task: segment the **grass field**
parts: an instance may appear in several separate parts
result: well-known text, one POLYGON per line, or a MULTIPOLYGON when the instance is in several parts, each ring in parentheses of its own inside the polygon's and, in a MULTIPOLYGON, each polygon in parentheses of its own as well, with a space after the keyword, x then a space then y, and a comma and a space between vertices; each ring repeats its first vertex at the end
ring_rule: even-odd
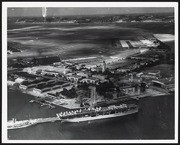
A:
MULTIPOLYGON (((152 26, 152 24, 127 24, 128 25, 122 24, 79 24, 70 24, 66 25, 60 24, 18 24, 8 25, 8 41, 18 42, 18 43, 22 44, 22 48, 23 52, 7 56, 10 58, 19 57, 32 57, 37 56, 56 55, 60 54, 61 58, 72 58, 88 56, 88 57, 93 56, 109 56, 123 51, 120 45, 116 45, 118 39, 127 40, 135 40, 139 36, 144 36, 151 35, 151 33, 147 25, 152 26), (139 28, 142 27, 142 29, 139 28)), ((159 22, 158 24, 154 24, 154 29, 158 29, 155 27, 159 26, 159 22)), ((169 28, 171 25, 166 24, 169 28)))

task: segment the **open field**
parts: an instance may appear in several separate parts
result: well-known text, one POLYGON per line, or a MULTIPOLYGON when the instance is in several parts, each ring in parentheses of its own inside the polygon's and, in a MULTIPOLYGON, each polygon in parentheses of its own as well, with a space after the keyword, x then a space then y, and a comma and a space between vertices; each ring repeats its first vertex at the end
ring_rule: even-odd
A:
POLYGON ((19 57, 37 56, 52 55, 56 55, 60 54, 61 58, 73 58, 86 56, 90 57, 91 56, 110 56, 120 52, 124 49, 119 45, 117 43, 119 39, 124 40, 135 40, 139 36, 143 36, 152 35, 148 31, 137 28, 122 27, 118 25, 114 24, 103 25, 77 24, 66 25, 50 24, 20 24, 16 24, 8 30, 8 42, 17 42, 21 44, 23 52, 7 56, 10 58, 21 56, 19 57))

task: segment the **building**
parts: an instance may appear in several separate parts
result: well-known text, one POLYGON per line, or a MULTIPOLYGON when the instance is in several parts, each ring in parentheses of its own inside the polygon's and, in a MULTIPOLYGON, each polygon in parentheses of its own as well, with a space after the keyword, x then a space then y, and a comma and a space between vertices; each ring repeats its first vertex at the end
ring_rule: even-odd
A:
POLYGON ((133 56, 129 57, 132 59, 139 60, 146 60, 148 58, 141 56, 137 55, 139 56, 133 56))
POLYGON ((7 54, 13 54, 13 52, 9 50, 7 50, 7 54))
POLYGON ((57 74, 57 73, 61 74, 65 74, 72 71, 71 69, 65 67, 65 65, 60 66, 62 65, 60 65, 55 67, 56 66, 46 65, 47 66, 44 65, 42 66, 36 66, 29 68, 24 68, 23 72, 24 71, 27 72, 31 72, 33 74, 37 74, 35 73, 39 70, 42 70, 42 74, 57 74))
POLYGON ((143 42, 142 43, 148 47, 154 47, 157 46, 153 43, 155 42, 151 42, 153 41, 146 39, 144 39, 139 41, 143 42))
POLYGON ((128 68, 119 68, 121 69, 117 69, 116 72, 119 73, 124 73, 130 71, 130 69, 128 68))
POLYGON ((56 81, 57 80, 51 80, 47 78, 40 78, 38 79, 37 79, 33 81, 25 81, 20 84, 19 88, 22 89, 27 90, 28 89, 37 87, 38 85, 45 84, 50 84, 56 81))
POLYGON ((128 85, 126 86, 120 87, 120 90, 126 94, 129 94, 134 93, 135 95, 135 89, 136 91, 135 86, 128 85))
POLYGON ((130 81, 133 82, 134 80, 134 74, 132 73, 130 73, 130 81))
POLYGON ((150 50, 147 48, 143 48, 145 49, 141 49, 140 52, 140 53, 144 53, 150 50))
POLYGON ((88 74, 84 72, 80 72, 76 73, 76 75, 81 77, 84 78, 88 78, 88 74))
POLYGON ((134 41, 130 40, 129 42, 134 48, 145 47, 145 45, 140 41, 134 41))
POLYGON ((63 66, 63 63, 61 62, 56 62, 52 64, 54 65, 52 66, 56 66, 54 67, 59 66, 63 66))
POLYGON ((15 83, 16 83, 20 84, 24 82, 26 80, 23 78, 17 78, 16 80, 15 78, 15 83))
POLYGON ((153 85, 153 86, 165 89, 170 90, 172 89, 173 91, 174 87, 174 78, 172 77, 170 78, 165 78, 157 80, 153 80, 151 81, 151 85, 153 85))
POLYGON ((136 76, 141 78, 150 79, 160 79, 161 77, 160 71, 158 70, 150 70, 152 71, 142 72, 137 74, 136 76))
POLYGON ((61 89, 67 87, 71 85, 71 84, 72 83, 59 81, 51 84, 40 84, 37 86, 35 87, 37 88, 33 88, 33 92, 36 93, 43 93, 51 91, 58 89, 61 89))
POLYGON ((69 75, 65 77, 67 78, 66 79, 69 81, 73 82, 77 82, 83 79, 82 78, 81 76, 73 75, 69 75))
POLYGON ((41 75, 50 75, 55 76, 55 77, 59 75, 59 73, 55 71, 43 70, 41 73, 41 75))
POLYGON ((79 70, 80 70, 85 67, 85 66, 81 64, 75 63, 74 65, 78 71, 79 70))
POLYGON ((102 67, 97 65, 95 66, 97 67, 91 68, 91 71, 102 72, 102 67))
POLYGON ((145 92, 146 88, 146 84, 144 83, 123 83, 123 85, 121 86, 119 86, 119 90, 122 92, 123 92, 127 95, 140 95, 140 94, 145 92))
POLYGON ((80 81, 82 83, 93 84, 97 84, 99 81, 99 79, 91 77, 92 78, 85 78, 80 81))
POLYGON ((102 70, 102 72, 105 72, 106 70, 106 63, 107 62, 103 61, 102 70))
POLYGON ((120 40, 120 43, 123 48, 129 48, 129 46, 125 40, 120 40))
POLYGON ((17 72, 9 74, 12 76, 10 77, 12 77, 16 79, 16 78, 20 78, 26 80, 32 80, 32 81, 36 79, 37 79, 38 76, 36 75, 30 74, 26 72, 20 71, 17 72))
POLYGON ((91 86, 89 87, 90 93, 90 99, 91 97, 90 104, 91 106, 95 104, 96 102, 97 95, 96 91, 96 87, 95 86, 91 86))
POLYGON ((91 76, 94 78, 96 78, 102 81, 106 79, 107 77, 107 75, 99 74, 95 74, 91 76))

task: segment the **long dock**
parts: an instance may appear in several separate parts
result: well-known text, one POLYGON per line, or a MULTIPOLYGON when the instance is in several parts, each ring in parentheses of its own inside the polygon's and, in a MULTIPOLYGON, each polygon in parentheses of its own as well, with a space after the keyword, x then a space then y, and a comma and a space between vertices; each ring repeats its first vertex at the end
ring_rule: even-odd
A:
POLYGON ((33 119, 18 121, 12 120, 8 121, 7 125, 7 129, 14 129, 23 128, 33 125, 37 124, 42 123, 50 122, 61 121, 59 117, 51 117, 47 118, 43 118, 33 119))

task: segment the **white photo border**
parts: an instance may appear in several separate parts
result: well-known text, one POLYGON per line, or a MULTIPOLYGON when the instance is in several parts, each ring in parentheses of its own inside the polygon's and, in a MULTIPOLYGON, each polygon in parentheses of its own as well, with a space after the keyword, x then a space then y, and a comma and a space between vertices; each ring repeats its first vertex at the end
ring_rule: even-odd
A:
POLYGON ((178 82, 179 78, 178 73, 178 53, 179 55, 178 45, 178 2, 2 2, 2 143, 177 143, 178 141, 178 100, 179 102, 178 93, 178 82), (8 140, 7 135, 7 9, 13 7, 13 8, 18 7, 174 7, 175 23, 175 107, 175 124, 174 131, 175 139, 167 140, 8 140))

